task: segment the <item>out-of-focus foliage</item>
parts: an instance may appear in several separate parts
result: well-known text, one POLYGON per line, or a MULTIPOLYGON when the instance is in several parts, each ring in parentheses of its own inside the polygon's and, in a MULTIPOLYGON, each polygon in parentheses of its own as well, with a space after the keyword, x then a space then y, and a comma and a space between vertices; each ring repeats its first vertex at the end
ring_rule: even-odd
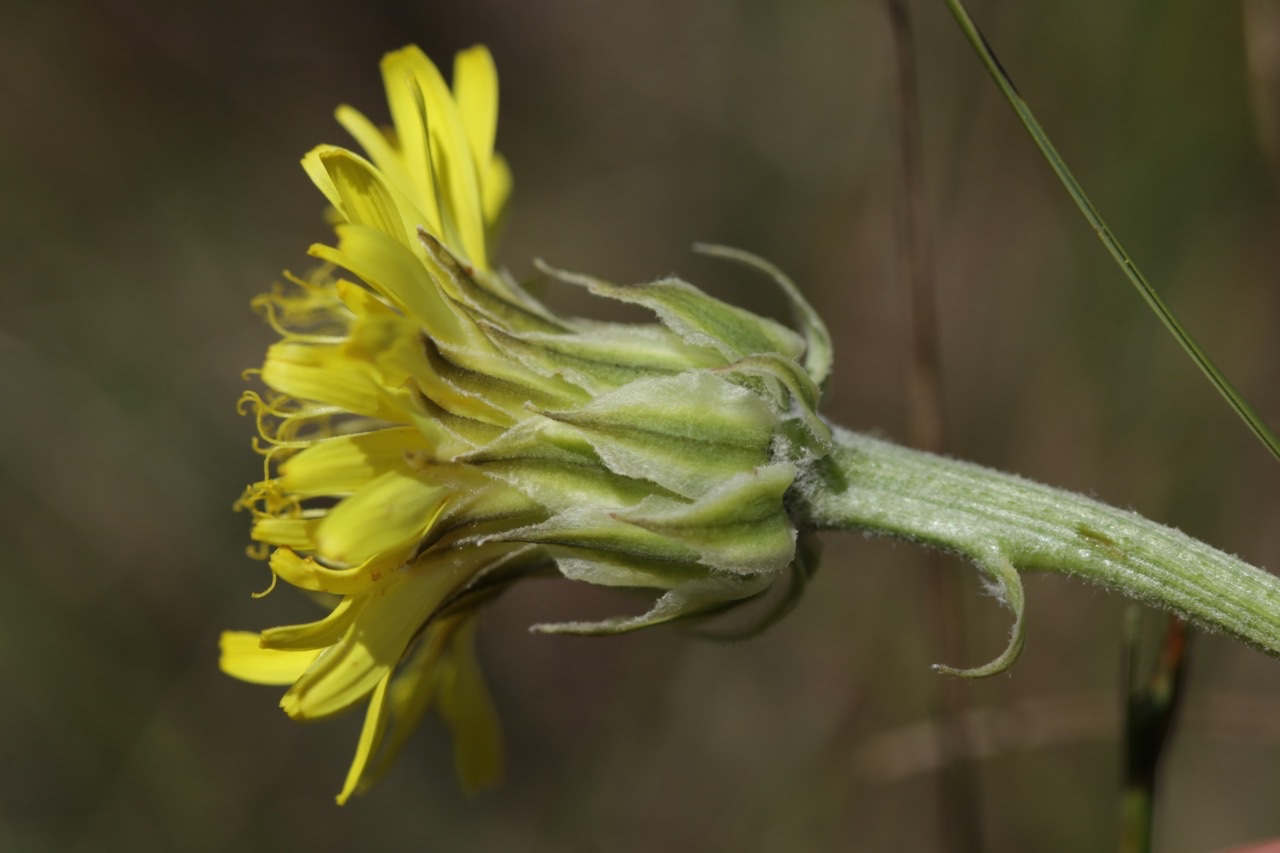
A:
MULTIPOLYGON (((523 276, 534 256, 624 282, 676 272, 757 311, 786 310, 760 279, 687 252, 695 239, 737 245, 772 259, 802 284, 834 331, 838 359, 829 414, 840 423, 905 439, 906 315, 894 281, 895 157, 888 29, 880 2, 647 2, 285 3, 21 2, 0 6, 0 244, 6 264, 0 335, 0 540, 6 551, 0 621, 0 849, 401 849, 433 840, 441 849, 937 849, 930 728, 935 694, 918 551, 847 537, 832 542, 812 592, 786 622, 746 644, 695 643, 675 630, 607 640, 527 636, 525 625, 611 611, 617 603, 566 583, 533 585, 499 602, 481 629, 481 652, 508 727, 508 779, 500 792, 469 802, 456 792, 441 731, 424 731, 377 793, 340 811, 331 805, 354 732, 296 726, 215 668, 218 628, 306 620, 314 611, 286 595, 252 602, 268 573, 242 554, 248 521, 229 505, 261 468, 247 446, 254 425, 234 414, 242 366, 256 362, 271 336, 247 304, 326 231, 298 157, 319 141, 345 142, 330 113, 337 101, 379 110, 378 56, 413 41, 438 58, 480 41, 491 46, 503 76, 501 140, 517 179, 501 260, 523 276)), ((950 452, 1130 506, 1262 565, 1280 565, 1278 473, 1118 277, 937 3, 916 3, 925 149, 937 245, 950 452)), ((1280 421, 1278 212, 1274 143, 1274 75, 1265 70, 1265 20, 1233 4, 1094 0, 973 7, 1016 81, 1111 223, 1191 329, 1271 422, 1280 421)), ((1014 675, 971 689, 988 754, 977 764, 983 825, 992 850, 1073 850, 1109 847, 1114 831, 1120 600, 1064 581, 1030 579, 1031 637, 1014 675)), ((1194 649, 1187 714, 1169 759, 1157 839, 1167 851, 1196 850, 1280 832, 1280 663, 1211 638, 1194 649)), ((970 661, 984 660, 1008 626, 969 580, 970 661)))

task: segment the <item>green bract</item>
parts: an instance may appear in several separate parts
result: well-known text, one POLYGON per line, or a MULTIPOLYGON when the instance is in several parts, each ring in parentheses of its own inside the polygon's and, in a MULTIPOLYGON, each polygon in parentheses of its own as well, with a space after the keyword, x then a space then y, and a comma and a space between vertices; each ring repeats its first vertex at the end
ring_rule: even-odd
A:
POLYGON ((794 560, 796 532, 783 502, 801 464, 830 452, 830 433, 814 412, 819 392, 813 375, 825 376, 830 363, 821 357, 809 373, 797 363, 824 331, 818 324, 806 340, 778 324, 714 299, 677 278, 625 288, 543 267, 558 280, 585 285, 594 293, 652 307, 661 323, 648 325, 618 325, 574 321, 574 331, 555 335, 507 331, 518 345, 507 350, 526 367, 598 393, 578 407, 526 406, 518 423, 461 460, 506 483, 537 503, 548 516, 532 524, 492 534, 485 541, 519 541, 543 545, 565 576, 605 585, 665 590, 648 614, 599 622, 540 626, 544 630, 596 633, 626 630, 710 609, 759 593, 794 560))

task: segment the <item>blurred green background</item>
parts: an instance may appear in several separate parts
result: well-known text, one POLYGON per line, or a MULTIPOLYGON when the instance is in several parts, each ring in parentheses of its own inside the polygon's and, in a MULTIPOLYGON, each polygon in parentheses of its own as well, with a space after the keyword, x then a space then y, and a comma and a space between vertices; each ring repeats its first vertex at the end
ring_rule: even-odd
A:
MULTIPOLYGON (((286 590, 254 602, 268 572, 243 554, 249 520, 229 507, 261 469, 233 403, 272 335, 247 304, 326 234, 321 205, 296 161, 314 143, 346 141, 330 115, 340 101, 385 118, 377 61, 383 52, 414 41, 447 67, 455 50, 483 41, 494 51, 503 83, 499 143, 516 172, 516 192, 501 256, 520 275, 534 257, 626 282, 673 272, 764 312, 782 307, 760 279, 688 252, 696 239, 732 244, 771 258, 799 281, 834 329, 838 361, 828 415, 848 426, 907 440, 907 314, 895 257, 899 208, 890 30, 881 0, 782 0, 193 3, 6 0, 0 7, 0 251, 4 264, 0 340, 0 536, 5 555, 0 624, 0 850, 945 850, 933 725, 937 688, 921 551, 853 536, 830 537, 822 570, 800 608, 763 638, 732 644, 702 642, 669 628, 603 641, 527 635, 525 626, 609 607, 596 593, 563 583, 526 584, 489 612, 480 649, 506 725, 508 768, 503 788, 471 802, 457 793, 446 737, 428 725, 379 790, 339 810, 332 802, 351 756, 359 720, 297 726, 275 707, 280 691, 233 682, 215 670, 217 632, 306 618, 309 605, 286 590)), ((1129 290, 987 79, 940 2, 915 2, 923 139, 936 252, 949 452, 1131 507, 1263 565, 1280 566, 1280 473, 1129 290)), ((974 13, 1076 172, 1166 298, 1272 425, 1280 423, 1280 244, 1276 137, 1280 3, 1171 0, 974 1, 974 13)), ((990 851, 1109 849, 1115 844, 1121 599, 1058 577, 1030 577, 1028 651, 1010 675, 970 687, 978 822, 990 851)), ((1194 645, 1185 715, 1168 757, 1157 828, 1159 850, 1202 851, 1280 832, 1280 664, 1217 637, 1194 645)), ((969 664, 999 650, 1009 623, 964 565, 947 563, 962 586, 969 664)))

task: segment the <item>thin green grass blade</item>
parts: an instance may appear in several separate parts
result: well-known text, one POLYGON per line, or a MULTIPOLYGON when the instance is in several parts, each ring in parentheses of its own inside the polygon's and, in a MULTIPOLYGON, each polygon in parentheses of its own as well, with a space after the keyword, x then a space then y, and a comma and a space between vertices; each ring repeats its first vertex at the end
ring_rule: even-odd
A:
POLYGON ((1207 354, 1202 350, 1151 286, 1075 178, 1022 97, 960 0, 944 0, 988 72, 1031 136, 1043 155, 1108 251, 1147 304, 1220 394, 1276 459, 1280 461, 1280 440, 1239 393, 1207 354))

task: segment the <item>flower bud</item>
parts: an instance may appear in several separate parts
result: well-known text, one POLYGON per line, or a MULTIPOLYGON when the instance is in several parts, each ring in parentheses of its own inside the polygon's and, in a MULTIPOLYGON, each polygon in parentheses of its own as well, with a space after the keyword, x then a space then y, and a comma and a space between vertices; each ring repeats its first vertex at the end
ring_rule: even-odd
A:
POLYGON ((328 595, 333 610, 315 623, 223 635, 223 670, 248 681, 290 686, 281 704, 294 719, 322 718, 367 701, 366 722, 340 802, 381 775, 423 713, 434 707, 454 729, 460 776, 469 790, 491 783, 499 770, 498 724, 474 661, 473 635, 481 605, 530 572, 553 565, 567 579, 650 592, 654 604, 639 616, 538 626, 547 632, 612 633, 724 610, 764 592, 795 561, 796 531, 785 501, 799 466, 830 452, 831 435, 816 413, 820 385, 830 370, 830 343, 820 320, 785 277, 761 261, 721 248, 707 251, 745 261, 773 275, 793 303, 803 334, 709 296, 677 278, 624 287, 543 266, 552 279, 653 311, 654 322, 625 324, 556 316, 489 261, 489 251, 511 179, 493 148, 498 86, 489 54, 479 47, 458 56, 452 91, 422 52, 407 47, 382 63, 395 129, 386 135, 348 107, 337 112, 370 159, 327 145, 308 153, 303 166, 337 212, 336 243, 310 249, 326 265, 257 301, 283 339, 270 348, 259 374, 269 393, 246 392, 243 403, 256 413, 267 470, 239 502, 253 514, 252 538, 270 553, 271 571, 290 585, 328 595))

